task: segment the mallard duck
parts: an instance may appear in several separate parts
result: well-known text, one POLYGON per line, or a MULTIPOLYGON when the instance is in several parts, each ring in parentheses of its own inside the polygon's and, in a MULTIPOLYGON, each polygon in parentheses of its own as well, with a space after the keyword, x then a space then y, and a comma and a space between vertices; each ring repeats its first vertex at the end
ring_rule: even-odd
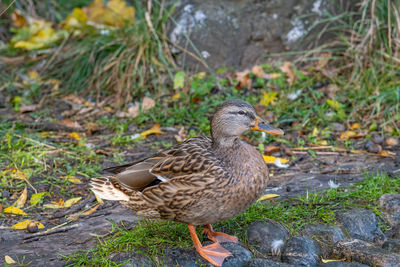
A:
POLYGON ((267 186, 268 176, 268 169, 260 153, 251 145, 241 140, 240 136, 247 130, 252 130, 266 132, 272 134, 283 134, 283 131, 264 122, 256 113, 255 109, 249 103, 239 100, 229 100, 218 106, 211 120, 211 138, 205 137, 194 137, 145 159, 132 163, 107 169, 112 175, 104 177, 92 178, 91 183, 92 191, 101 199, 119 201, 127 207, 135 211, 140 216, 148 218, 158 218, 187 224, 195 248, 199 254, 213 265, 221 266, 225 258, 231 255, 229 251, 221 246, 220 242, 238 242, 237 238, 224 233, 214 232, 211 225, 218 222, 229 219, 244 211, 259 198, 267 186), (196 233, 195 226, 204 226, 203 232, 214 243, 203 247, 196 233))

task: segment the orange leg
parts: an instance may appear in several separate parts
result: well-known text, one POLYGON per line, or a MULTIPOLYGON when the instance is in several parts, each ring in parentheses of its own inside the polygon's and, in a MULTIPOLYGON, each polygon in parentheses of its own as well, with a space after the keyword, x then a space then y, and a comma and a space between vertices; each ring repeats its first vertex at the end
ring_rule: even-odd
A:
POLYGON ((229 235, 221 232, 214 232, 212 226, 209 224, 205 225, 204 224, 203 234, 206 233, 208 238, 214 242, 220 242, 218 243, 228 242, 238 243, 238 238, 234 236, 229 235))
POLYGON ((205 259, 212 264, 216 266, 222 266, 222 264, 225 258, 231 256, 230 252, 224 248, 218 243, 217 242, 207 246, 202 246, 198 237, 196 233, 195 226, 191 225, 188 225, 188 228, 195 247, 195 248, 200 255, 205 259))

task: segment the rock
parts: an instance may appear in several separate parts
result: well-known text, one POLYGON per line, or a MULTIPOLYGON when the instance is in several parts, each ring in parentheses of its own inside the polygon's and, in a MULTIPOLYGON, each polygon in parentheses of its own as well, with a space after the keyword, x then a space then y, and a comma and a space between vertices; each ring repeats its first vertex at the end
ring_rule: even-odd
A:
POLYGON ((382 149, 381 145, 375 143, 371 141, 369 141, 365 144, 365 148, 368 152, 373 153, 378 153, 382 151, 382 149))
POLYGON ((257 258, 255 259, 250 260, 246 266, 247 267, 294 267, 295 265, 288 264, 280 262, 278 262, 266 259, 257 258))
POLYGON ((336 132, 340 132, 340 133, 345 131, 345 126, 343 124, 335 122, 334 122, 328 127, 331 129, 336 132))
POLYGON ((252 259, 253 256, 251 252, 245 248, 236 243, 222 243, 221 245, 226 249, 230 251, 232 255, 232 256, 225 258, 224 263, 223 261, 222 267, 242 267, 246 266, 248 262, 252 259))
POLYGON ((258 221, 254 222, 248 227, 247 234, 247 239, 249 244, 255 246, 258 251, 264 254, 271 254, 275 255, 280 253, 281 248, 286 240, 289 236, 289 233, 287 229, 279 223, 272 220, 268 220, 264 221, 258 221))
POLYGON ((162 266, 169 267, 181 266, 190 267, 195 267, 200 265, 209 266, 213 266, 209 263, 198 254, 194 248, 192 249, 171 248, 167 248, 163 251, 164 256, 160 256, 160 261, 162 264, 162 266))
POLYGON ((109 259, 114 262, 118 264, 118 266, 125 267, 131 267, 152 266, 156 266, 149 257, 138 253, 132 252, 121 252, 119 253, 115 253, 111 255, 110 255, 109 259))
POLYGON ((360 240, 356 239, 351 241, 340 241, 336 243, 334 249, 334 253, 337 258, 343 258, 349 261, 355 261, 372 266, 379 266, 386 267, 399 266, 400 260, 400 254, 391 253, 385 250, 370 243, 360 240))
POLYGON ((345 234, 343 232, 339 227, 326 224, 318 224, 314 225, 307 225, 301 230, 301 234, 308 237, 312 238, 318 242, 321 248, 322 256, 324 258, 330 258, 332 253, 333 245, 337 242, 342 240, 346 238, 345 234))
POLYGON ((346 212, 338 212, 336 215, 337 220, 338 220, 349 235, 351 237, 355 239, 360 239, 369 242, 374 242, 382 245, 386 238, 382 231, 380 229, 377 223, 376 217, 374 213, 368 210, 364 209, 359 209, 346 212))
POLYGON ((399 253, 400 253, 400 239, 389 239, 383 244, 382 248, 390 252, 399 253))
POLYGON ((383 143, 384 139, 381 135, 376 132, 373 132, 371 138, 371 140, 373 143, 381 145, 383 143))
POLYGON ((390 226, 395 227, 400 225, 400 194, 385 194, 380 197, 379 202, 380 207, 384 210, 383 216, 387 222, 390 226))
POLYGON ((215 1, 183 0, 177 7, 173 16, 175 21, 171 26, 168 35, 171 41, 184 49, 174 46, 171 50, 176 58, 179 65, 187 69, 196 70, 211 68, 215 70, 221 67, 230 66, 243 70, 265 61, 265 54, 281 52, 293 49, 297 50, 302 47, 300 40, 308 34, 312 26, 317 20, 322 19, 325 11, 333 7, 329 0, 301 0, 259 1, 255 0, 239 1, 222 0, 217 3, 215 1), (187 51, 202 58, 204 63, 190 55, 187 51), (304 14, 312 14, 312 16, 300 17, 304 14))
POLYGON ((394 137, 386 137, 384 141, 384 145, 387 146, 397 146, 399 143, 399 139, 394 137))
POLYGON ((400 225, 399 225, 397 226, 396 226, 391 229, 386 231, 385 234, 387 238, 398 239, 400 239, 400 225))
POLYGON ((321 265, 321 267, 368 267, 368 265, 360 264, 362 263, 352 262, 334 261, 333 262, 329 262, 321 265))
POLYGON ((288 240, 283 250, 282 255, 282 261, 286 263, 292 264, 298 266, 307 266, 311 267, 314 266, 318 266, 319 262, 320 262, 321 252, 317 242, 312 239, 308 237, 302 236, 296 236, 298 237, 293 237, 288 240))

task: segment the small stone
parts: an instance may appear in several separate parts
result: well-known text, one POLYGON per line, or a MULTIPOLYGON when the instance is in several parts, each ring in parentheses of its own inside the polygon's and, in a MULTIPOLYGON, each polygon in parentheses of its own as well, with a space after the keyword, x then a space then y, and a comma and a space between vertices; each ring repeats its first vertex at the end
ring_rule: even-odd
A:
POLYGON ((320 262, 321 252, 317 242, 312 239, 308 237, 302 236, 296 236, 298 237, 293 237, 288 240, 283 250, 282 255, 282 261, 286 263, 293 264, 297 266, 310 266, 308 267, 317 266, 320 262))
POLYGON ((1 196, 4 198, 8 199, 10 196, 10 192, 6 190, 2 190, 4 191, 1 191, 1 196))
POLYGON ((399 144, 399 140, 397 138, 393 137, 387 137, 386 139, 385 137, 384 144, 386 146, 397 146, 399 144))
POLYGON ((126 267, 132 267, 151 266, 155 266, 155 265, 148 256, 144 255, 134 252, 122 252, 118 253, 110 254, 109 259, 112 261, 118 264, 123 264, 117 266, 126 267))
POLYGON ((385 194, 380 197, 379 201, 379 205, 384 211, 383 216, 387 222, 391 227, 395 227, 400 225, 400 194, 385 194))
POLYGON ((351 262, 337 261, 333 261, 324 264, 320 266, 323 267, 368 267, 368 265, 363 264, 355 262, 351 262))
POLYGON ((359 209, 346 212, 338 212, 336 215, 337 220, 338 220, 349 235, 351 237, 355 239, 360 239, 369 242, 374 242, 382 245, 386 238, 382 231, 380 229, 377 223, 376 217, 374 213, 368 210, 364 209, 359 209))
POLYGON ((295 265, 278 262, 266 259, 257 258, 255 259, 250 260, 246 266, 247 267, 294 267, 295 265))
POLYGON ((400 260, 400 254, 391 253, 385 250, 370 243, 360 240, 356 239, 351 241, 340 241, 335 244, 334 253, 337 258, 343 258, 348 261, 356 261, 360 263, 366 264, 370 266, 379 266, 386 267, 399 266, 400 260))
POLYGON ((258 251, 264 254, 271 254, 275 255, 280 254, 281 249, 289 235, 288 230, 283 226, 277 222, 272 220, 267 220, 265 221, 258 221, 254 222, 248 227, 247 234, 247 239, 249 244, 255 246, 258 251))
POLYGON ((381 135, 376 132, 373 132, 371 138, 371 140, 373 143, 381 145, 383 143, 384 139, 381 135))
POLYGON ((334 123, 331 124, 330 127, 333 131, 338 132, 344 132, 345 130, 345 126, 342 124, 334 122, 334 123))
POLYGON ((333 245, 337 242, 342 240, 346 238, 345 234, 343 232, 339 227, 326 224, 317 224, 315 225, 308 225, 304 227, 301 231, 302 235, 312 238, 318 242, 321 248, 323 258, 330 258, 332 253, 333 245))
POLYGON ((366 150, 371 153, 378 153, 382 151, 382 149, 381 145, 375 143, 371 141, 368 141, 365 145, 366 150))
POLYGON ((389 239, 383 244, 382 248, 390 252, 399 253, 400 253, 400 239, 389 239))
POLYGON ((243 247, 236 243, 221 243, 221 246, 228 250, 228 251, 233 255, 226 258, 225 259, 222 265, 222 267, 243 267, 247 265, 247 264, 253 257, 252 253, 247 249, 243 247))
POLYGON ((38 226, 36 222, 32 221, 27 225, 27 231, 30 233, 36 233, 38 230, 38 226))

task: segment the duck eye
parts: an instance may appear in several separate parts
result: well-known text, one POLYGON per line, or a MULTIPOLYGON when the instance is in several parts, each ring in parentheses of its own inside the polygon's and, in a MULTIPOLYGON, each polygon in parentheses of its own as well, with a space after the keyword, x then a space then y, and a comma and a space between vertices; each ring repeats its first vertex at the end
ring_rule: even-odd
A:
POLYGON ((239 111, 238 112, 239 115, 244 115, 246 113, 242 110, 241 110, 239 111))

